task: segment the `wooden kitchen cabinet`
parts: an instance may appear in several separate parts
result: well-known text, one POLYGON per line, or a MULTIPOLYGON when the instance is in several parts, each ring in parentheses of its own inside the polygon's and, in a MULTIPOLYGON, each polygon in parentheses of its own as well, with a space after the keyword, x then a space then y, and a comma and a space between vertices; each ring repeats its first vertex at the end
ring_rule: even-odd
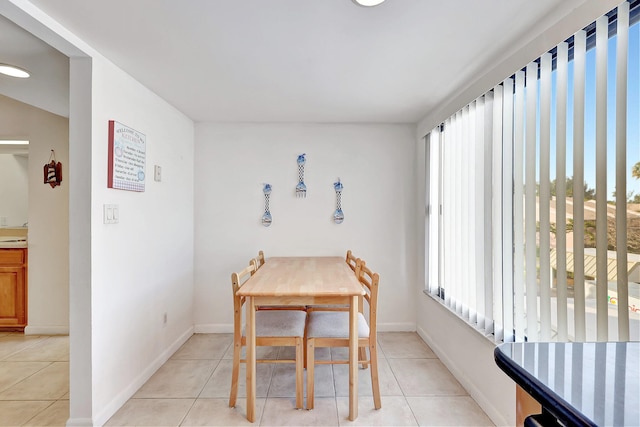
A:
POLYGON ((27 248, 0 248, 0 330, 23 331, 27 323, 27 248))

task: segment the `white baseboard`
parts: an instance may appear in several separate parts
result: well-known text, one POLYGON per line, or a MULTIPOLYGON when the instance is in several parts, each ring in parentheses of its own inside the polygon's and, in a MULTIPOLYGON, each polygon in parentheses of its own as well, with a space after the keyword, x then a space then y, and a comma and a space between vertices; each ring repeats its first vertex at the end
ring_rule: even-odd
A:
MULTIPOLYGON (((200 325, 194 325, 194 333, 199 334, 233 334, 233 325, 226 323, 207 323, 200 325)), ((378 332, 416 332, 416 324, 407 322, 408 323, 378 323, 378 332)))
POLYGON ((57 325, 51 326, 27 325, 24 330, 24 335, 69 335, 69 325, 57 325))
POLYGON ((465 388, 470 395, 493 422, 497 426, 506 426, 511 425, 501 412, 488 400, 484 397, 484 393, 477 388, 475 384, 469 381, 467 377, 447 355, 438 344, 429 335, 422 327, 417 327, 417 334, 424 340, 461 385, 465 388))
POLYGON ((200 324, 194 326, 194 333, 232 333, 234 332, 233 328, 233 324, 200 324))
POLYGON ((161 366, 189 339, 194 334, 194 327, 190 327, 181 335, 163 352, 136 378, 131 382, 129 386, 124 389, 107 405, 103 409, 95 418, 95 426, 102 426, 125 404, 130 397, 134 395, 161 366))
POLYGON ((88 418, 79 418, 71 419, 71 418, 67 420, 66 425, 68 427, 93 427, 94 425, 92 419, 88 418))
MULTIPOLYGON (((407 323, 378 323, 378 332, 416 332, 416 323, 405 322, 407 323)), ((194 326, 194 333, 233 333, 233 324, 200 324, 194 326)))
POLYGON ((378 332, 416 332, 416 323, 405 322, 407 323, 378 323, 378 332))

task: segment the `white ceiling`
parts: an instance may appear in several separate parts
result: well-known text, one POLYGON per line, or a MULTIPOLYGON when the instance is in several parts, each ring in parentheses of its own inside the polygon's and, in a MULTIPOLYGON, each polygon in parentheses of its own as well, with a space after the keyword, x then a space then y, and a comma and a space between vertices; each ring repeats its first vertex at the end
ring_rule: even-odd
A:
MULTIPOLYGON (((377 7, 365 8, 346 0, 30 0, 40 9, 195 121, 274 122, 364 122, 415 123, 502 56, 504 51, 522 45, 586 0, 390 0, 377 7)), ((0 19, 0 62, 19 58, 18 64, 34 71, 34 90, 68 103, 68 97, 55 92, 65 83, 43 89, 36 71, 47 67, 43 64, 60 60, 50 50, 35 46, 23 34, 7 41, 4 28, 7 23, 0 19)), ((0 93, 7 94, 7 85, 0 81, 0 93)), ((40 100, 40 108, 53 109, 40 100)))
POLYGON ((68 58, 47 44, 0 15, 0 63, 15 65, 30 71, 31 77, 27 79, 14 78, 0 74, 0 94, 54 113, 63 116, 68 116, 69 108, 69 63, 68 58))

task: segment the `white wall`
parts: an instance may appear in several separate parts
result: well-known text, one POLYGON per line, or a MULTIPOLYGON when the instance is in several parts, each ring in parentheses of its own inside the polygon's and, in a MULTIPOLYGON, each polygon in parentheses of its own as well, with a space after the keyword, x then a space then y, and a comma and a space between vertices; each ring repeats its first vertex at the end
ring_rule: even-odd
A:
POLYGON ((109 62, 96 55, 93 59, 92 101, 91 212, 91 289, 92 311, 93 417, 96 424, 103 424, 192 333, 193 280, 194 138, 193 122, 109 62), (146 135, 146 192, 132 192, 107 188, 107 148, 109 120, 116 120, 146 135), (103 225, 103 204, 119 204, 119 224, 103 225), (153 180, 153 165, 161 165, 163 174, 161 183, 153 180), (166 312, 167 324, 162 323, 166 312))
POLYGON ((105 59, 91 47, 25 0, 0 0, 0 13, 55 47, 70 58, 69 176, 69 299, 72 303, 70 310, 70 411, 69 426, 103 425, 188 338, 193 333, 193 199, 194 129, 193 122, 105 59), (147 177, 151 177, 154 163, 163 166, 163 180, 159 184, 147 179, 146 192, 138 193, 107 189, 107 133, 109 120, 117 120, 145 134, 147 138, 147 177), (120 224, 104 226, 102 212, 104 203, 118 204, 120 208, 120 224), (165 312, 168 322, 162 324, 165 312))
MULTIPOLYGON (((68 119, 22 103, 0 95, 0 130, 8 136, 29 140, 28 176, 7 178, 13 181, 28 181, 28 185, 23 189, 25 202, 28 206, 28 216, 15 223, 16 218, 9 225, 21 225, 28 221, 29 225, 28 236, 28 324, 25 334, 66 334, 69 329, 69 201, 68 158, 69 140, 68 119), (63 164, 63 180, 61 185, 54 188, 43 182, 43 165, 49 161, 52 149, 55 150, 56 160, 63 164)), ((4 207, 6 199, 1 199, 4 207)))
POLYGON ((5 226, 21 226, 28 221, 28 156, 9 154, 0 154, 0 216, 6 220, 5 226))
POLYGON ((418 310, 418 333, 433 350, 449 370, 497 426, 515 425, 516 402, 515 397, 515 383, 502 371, 496 365, 493 354, 495 346, 489 339, 484 337, 441 304, 422 293, 418 310))
POLYGON ((415 135, 411 125, 254 124, 196 124, 195 196, 195 273, 196 291, 194 324, 198 332, 232 332, 233 315, 230 277, 232 271, 242 269, 262 248, 267 256, 316 255, 344 256, 349 248, 380 274, 379 324, 381 330, 415 330, 414 283, 416 261, 414 251, 415 246, 414 219, 415 172, 414 163, 415 135), (306 199, 296 199, 295 192, 298 176, 296 157, 306 152, 305 180, 308 190, 306 199), (343 184, 342 203, 345 219, 339 226, 332 221, 336 198, 332 183, 339 177, 343 184), (274 224, 267 228, 259 222, 265 208, 261 183, 270 183, 274 188, 269 202, 274 224))

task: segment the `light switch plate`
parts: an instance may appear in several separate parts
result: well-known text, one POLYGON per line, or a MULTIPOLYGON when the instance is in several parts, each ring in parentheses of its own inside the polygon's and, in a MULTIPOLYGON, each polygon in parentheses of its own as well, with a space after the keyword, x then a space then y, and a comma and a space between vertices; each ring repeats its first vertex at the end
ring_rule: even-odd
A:
POLYGON ((161 182, 161 166, 157 165, 154 165, 154 180, 157 182, 161 182))
POLYGON ((115 224, 119 222, 119 206, 116 204, 103 204, 103 218, 104 224, 115 224))

